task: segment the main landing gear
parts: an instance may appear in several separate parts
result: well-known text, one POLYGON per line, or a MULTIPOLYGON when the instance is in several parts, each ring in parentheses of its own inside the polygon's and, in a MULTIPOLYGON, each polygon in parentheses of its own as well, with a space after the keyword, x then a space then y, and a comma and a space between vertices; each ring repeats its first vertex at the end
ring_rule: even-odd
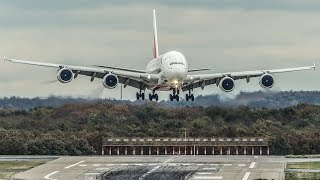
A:
POLYGON ((154 98, 157 102, 158 100, 158 96, 159 95, 155 94, 155 90, 154 89, 152 94, 149 94, 149 99, 151 102, 154 98))
POLYGON ((190 89, 188 94, 186 94, 186 101, 190 101, 188 100, 194 101, 194 96, 191 92, 191 91, 190 89))
POLYGON ((136 93, 136 97, 138 101, 140 98, 143 100, 145 99, 145 94, 146 93, 142 92, 141 88, 140 91, 136 93))
POLYGON ((172 101, 175 99, 177 101, 179 101, 179 90, 173 89, 173 94, 170 94, 169 98, 171 102, 172 101))

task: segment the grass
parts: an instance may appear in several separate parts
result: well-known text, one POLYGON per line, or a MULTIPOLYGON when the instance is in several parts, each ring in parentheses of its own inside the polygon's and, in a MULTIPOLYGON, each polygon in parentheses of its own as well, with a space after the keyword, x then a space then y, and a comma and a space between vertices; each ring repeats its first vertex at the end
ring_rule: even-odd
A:
POLYGON ((320 154, 315 154, 311 155, 287 155, 284 157, 289 158, 320 158, 320 154))
POLYGON ((11 179, 12 176, 17 173, 23 171, 25 171, 34 167, 42 164, 46 162, 44 161, 0 161, 0 179, 11 179))
POLYGON ((316 180, 320 179, 320 173, 308 173, 292 172, 287 172, 285 176, 285 179, 288 180, 293 180, 308 179, 316 180))
POLYGON ((288 169, 320 169, 320 162, 301 162, 297 163, 288 163, 286 167, 288 169))

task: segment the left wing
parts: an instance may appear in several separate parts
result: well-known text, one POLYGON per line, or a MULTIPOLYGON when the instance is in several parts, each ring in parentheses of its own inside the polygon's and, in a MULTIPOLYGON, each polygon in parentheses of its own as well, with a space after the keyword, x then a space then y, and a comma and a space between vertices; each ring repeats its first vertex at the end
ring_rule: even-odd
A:
POLYGON ((248 83, 251 77, 258 77, 263 75, 266 74, 270 74, 281 73, 297 71, 309 70, 313 70, 315 69, 315 65, 312 66, 311 66, 292 68, 276 69, 264 70, 248 71, 236 72, 218 73, 208 74, 188 75, 184 84, 182 88, 183 91, 200 87, 203 89, 205 85, 217 84, 217 87, 219 84, 221 79, 225 77, 231 77, 233 80, 246 79, 248 83))
POLYGON ((91 81, 93 81, 95 77, 96 78, 100 78, 102 79, 106 74, 111 73, 117 76, 118 76, 119 82, 120 83, 124 84, 124 86, 131 86, 140 89, 144 90, 147 86, 148 83, 152 81, 158 81, 159 78, 157 74, 149 74, 142 71, 135 71, 123 69, 110 68, 104 67, 94 67, 78 66, 61 64, 47 63, 31 61, 24 60, 10 59, 4 57, 4 61, 15 63, 31 65, 47 67, 57 68, 58 70, 64 68, 69 68, 74 74, 74 78, 75 78, 79 75, 83 75, 91 77, 91 81))

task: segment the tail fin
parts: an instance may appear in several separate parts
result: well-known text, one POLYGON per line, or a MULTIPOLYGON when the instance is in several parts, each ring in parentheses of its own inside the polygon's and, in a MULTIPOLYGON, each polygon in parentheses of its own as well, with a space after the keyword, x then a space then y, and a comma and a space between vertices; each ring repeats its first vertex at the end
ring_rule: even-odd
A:
POLYGON ((157 32, 156 17, 156 13, 154 8, 153 11, 153 30, 154 46, 153 48, 154 58, 156 58, 159 56, 158 47, 158 43, 157 32))

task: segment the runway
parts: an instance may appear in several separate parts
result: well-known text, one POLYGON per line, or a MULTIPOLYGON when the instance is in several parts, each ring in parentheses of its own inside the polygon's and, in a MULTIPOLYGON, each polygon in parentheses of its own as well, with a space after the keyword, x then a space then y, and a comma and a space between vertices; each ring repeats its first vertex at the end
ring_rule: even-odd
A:
POLYGON ((140 179, 138 180, 147 179, 170 179, 174 180, 179 179, 234 179, 238 180, 259 179, 280 179, 284 178, 285 161, 284 157, 274 156, 193 156, 188 156, 99 156, 85 157, 81 156, 73 157, 61 157, 45 164, 15 175, 13 179, 57 179, 105 179, 126 179, 131 180, 140 179))

